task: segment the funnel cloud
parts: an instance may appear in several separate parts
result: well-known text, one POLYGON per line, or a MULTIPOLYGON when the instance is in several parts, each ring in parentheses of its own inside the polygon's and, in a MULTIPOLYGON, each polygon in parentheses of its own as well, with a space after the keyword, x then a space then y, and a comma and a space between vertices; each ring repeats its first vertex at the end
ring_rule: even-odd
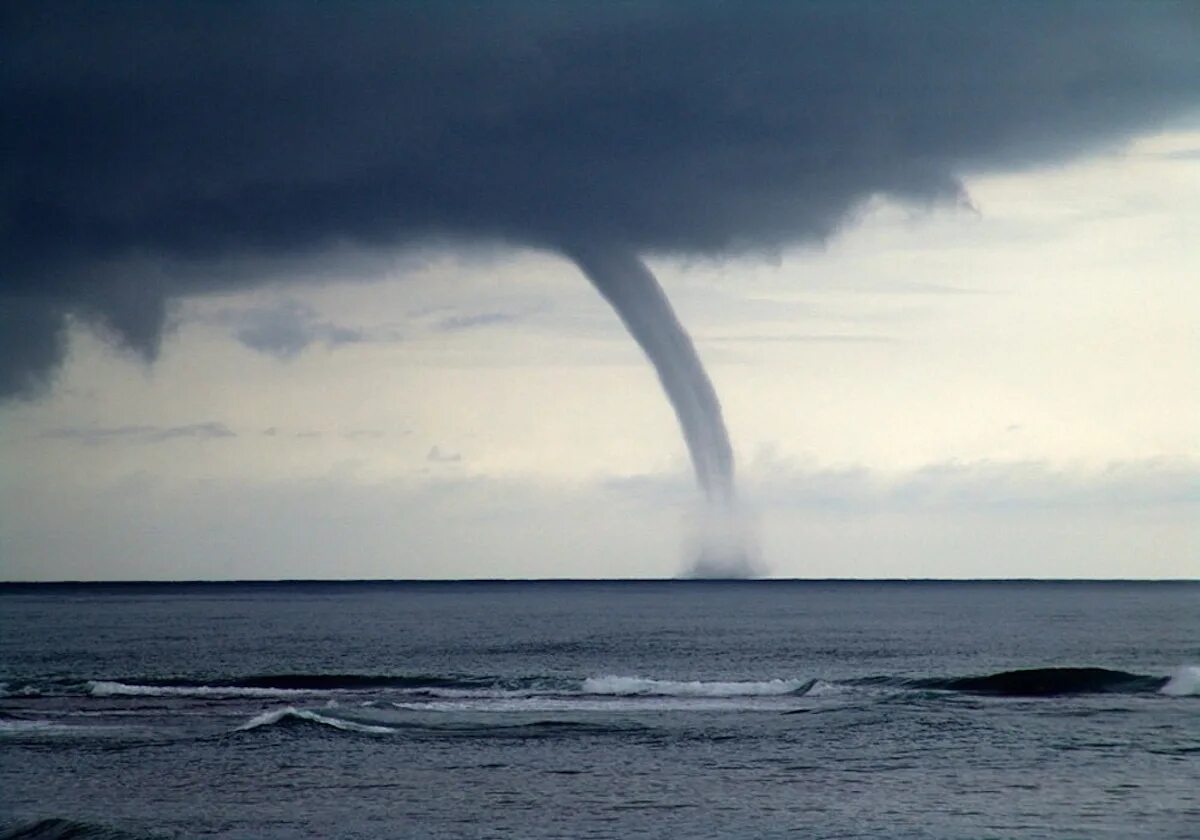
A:
MULTIPOLYGON (((616 312, 653 365, 680 424, 698 482, 709 508, 709 517, 713 522, 732 523, 737 519, 733 453, 718 397, 686 330, 676 316, 662 288, 648 268, 633 252, 618 246, 590 244, 563 248, 616 312)), ((753 577, 757 567, 750 557, 744 531, 739 527, 724 527, 718 531, 704 530, 690 565, 689 576, 712 578, 753 577)))
POLYGON ((620 247, 591 245, 564 249, 602 295, 612 306, 653 365, 676 414, 686 442, 698 483, 710 504, 729 509, 734 503, 734 465, 732 451, 717 395, 688 334, 675 315, 668 300, 652 273, 634 253, 620 247))

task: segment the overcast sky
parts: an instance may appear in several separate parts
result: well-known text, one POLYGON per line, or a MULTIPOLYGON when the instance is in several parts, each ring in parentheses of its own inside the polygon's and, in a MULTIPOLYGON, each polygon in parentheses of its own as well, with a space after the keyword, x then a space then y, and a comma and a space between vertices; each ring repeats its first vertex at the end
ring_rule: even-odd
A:
POLYGON ((991 20, 950 12, 951 5, 804 7, 804 14, 662 3, 574 13, 553 4, 513 4, 503 16, 457 6, 364 6, 338 20, 301 19, 267 3, 238 16, 199 6, 124 7, 98 18, 87 4, 50 19, 23 5, 6 26, 13 60, 2 73, 6 111, 30 117, 5 131, 5 275, 1 282, 0 577, 10 579, 665 577, 684 570, 710 530, 675 417, 639 347, 566 254, 582 242, 636 252, 647 260, 691 335, 721 400, 736 460, 742 509, 766 574, 784 577, 1200 577, 1200 246, 1200 20, 1189 3, 1073 5, 968 7, 1011 10, 991 20), (282 31, 274 47, 256 49, 262 26, 282 31))

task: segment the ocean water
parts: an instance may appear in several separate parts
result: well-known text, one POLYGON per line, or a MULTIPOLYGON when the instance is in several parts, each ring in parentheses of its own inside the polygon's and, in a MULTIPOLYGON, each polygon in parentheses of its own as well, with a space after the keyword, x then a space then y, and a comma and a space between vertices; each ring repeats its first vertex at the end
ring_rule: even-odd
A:
POLYGON ((768 838, 1175 838, 1200 837, 1200 583, 665 582, 350 583, 1 586, 0 607, 0 837, 445 838, 768 838))

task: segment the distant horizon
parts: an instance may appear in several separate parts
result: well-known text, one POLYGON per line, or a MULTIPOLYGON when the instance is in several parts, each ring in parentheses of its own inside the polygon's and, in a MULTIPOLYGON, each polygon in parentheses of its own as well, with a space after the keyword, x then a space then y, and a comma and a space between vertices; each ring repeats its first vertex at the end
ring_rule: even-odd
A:
POLYGON ((1200 584, 1200 578, 1057 578, 1003 577, 987 578, 916 577, 860 578, 852 577, 832 578, 774 577, 740 578, 639 577, 601 578, 546 577, 542 578, 291 578, 269 579, 134 579, 76 580, 22 580, 0 581, 0 589, 16 587, 117 586, 204 586, 253 585, 397 584, 440 585, 463 584, 586 584, 607 583, 630 584, 657 583, 693 583, 698 584, 835 583, 857 584, 861 583, 1010 584, 1032 583, 1105 584, 1200 584))

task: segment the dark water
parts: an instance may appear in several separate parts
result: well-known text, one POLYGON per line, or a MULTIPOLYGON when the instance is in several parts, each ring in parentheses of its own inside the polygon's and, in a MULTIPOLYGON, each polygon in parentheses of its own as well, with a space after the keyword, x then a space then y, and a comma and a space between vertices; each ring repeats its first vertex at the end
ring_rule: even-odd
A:
POLYGON ((1200 584, 988 583, 629 582, 589 583, 322 584, 0 587, 0 837, 564 837, 1200 838, 1200 584))

